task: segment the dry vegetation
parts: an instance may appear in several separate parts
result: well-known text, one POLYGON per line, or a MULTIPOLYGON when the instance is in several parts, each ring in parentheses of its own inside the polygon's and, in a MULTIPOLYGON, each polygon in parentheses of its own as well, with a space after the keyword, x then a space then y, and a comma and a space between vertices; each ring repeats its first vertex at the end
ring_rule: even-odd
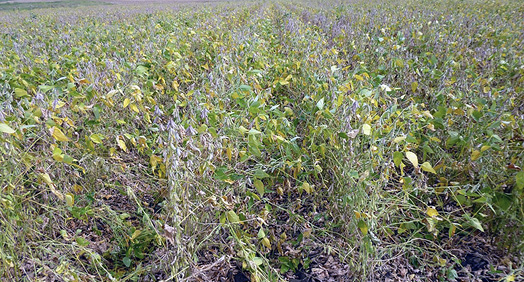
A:
POLYGON ((0 280, 10 281, 508 281, 523 280, 524 204, 524 62, 524 5, 518 1, 429 1, 309 1, 170 3, 117 0, 113 2, 144 5, 101 5, 95 1, 0 4, 0 40, 0 280))

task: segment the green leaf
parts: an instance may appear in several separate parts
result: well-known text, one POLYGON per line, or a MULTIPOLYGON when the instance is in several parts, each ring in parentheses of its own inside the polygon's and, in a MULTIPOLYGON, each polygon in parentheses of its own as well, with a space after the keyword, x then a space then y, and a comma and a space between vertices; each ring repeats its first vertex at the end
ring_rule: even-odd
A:
POLYGON ((131 263, 131 259, 128 257, 124 257, 122 261, 123 261, 123 262, 126 267, 130 267, 131 263))
POLYGON ((91 243, 82 237, 76 237, 75 240, 77 244, 83 247, 87 246, 91 243))
POLYGON ((523 190, 524 188, 524 171, 519 171, 521 172, 517 173, 515 177, 516 181, 516 185, 519 190, 523 190))
POLYGON ((254 185, 257 190, 257 191, 262 198, 263 196, 265 191, 263 182, 257 179, 254 181, 254 185))
POLYGON ((252 88, 250 86, 246 85, 241 85, 240 84, 239 89, 243 91, 250 92, 252 88))
POLYGON ((266 237, 266 235, 263 228, 260 228, 260 229, 257 235, 258 239, 261 239, 266 237))
POLYGON ((254 134, 249 134, 248 140, 249 150, 252 154, 258 157, 262 156, 261 155, 261 152, 259 148, 260 144, 261 145, 259 141, 257 139, 254 134))
POLYGON ((404 157, 404 155, 402 153, 397 151, 393 153, 393 159, 394 163, 397 167, 401 164, 404 157))
POLYGON ((0 123, 0 132, 11 134, 15 133, 15 130, 10 127, 6 124, 4 123, 0 123))
POLYGON ((415 154, 411 152, 406 152, 405 154, 408 159, 413 165, 416 168, 418 168, 418 159, 416 155, 417 154, 415 154))
POLYGON ((260 169, 256 169, 254 173, 254 177, 259 178, 257 179, 262 179, 270 177, 271 176, 264 171, 260 169))
POLYGON ((250 129, 248 133, 250 135, 259 135, 263 133, 255 129, 250 129))
POLYGON ((254 257, 252 260, 252 261, 255 265, 259 266, 263 264, 263 260, 259 257, 254 257))
POLYGON ((448 236, 451 238, 455 234, 456 230, 456 225, 452 223, 450 223, 448 232, 448 236))
POLYGON ((464 215, 464 216, 470 225, 478 230, 482 232, 484 232, 484 230, 480 222, 477 218, 469 216, 470 215, 466 215, 468 214, 464 215))

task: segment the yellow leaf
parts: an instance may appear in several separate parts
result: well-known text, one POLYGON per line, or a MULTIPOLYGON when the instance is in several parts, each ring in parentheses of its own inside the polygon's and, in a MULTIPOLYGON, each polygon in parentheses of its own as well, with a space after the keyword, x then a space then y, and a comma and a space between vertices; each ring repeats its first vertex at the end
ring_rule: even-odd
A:
POLYGON ((150 160, 150 164, 152 168, 153 172, 154 171, 159 163, 162 163, 163 160, 162 157, 160 157, 155 155, 151 155, 150 160))
POLYGON ((507 282, 511 282, 515 281, 515 275, 510 275, 506 277, 505 280, 507 282))
POLYGON ((48 173, 40 173, 39 176, 43 181, 45 183, 48 185, 52 193, 56 195, 60 200, 64 200, 64 197, 62 193, 56 190, 55 186, 48 173))
POLYGON ((418 159, 416 155, 417 154, 415 154, 411 152, 406 152, 405 154, 408 159, 413 165, 416 168, 418 168, 418 159))
POLYGON ((428 216, 433 217, 435 217, 439 215, 438 211, 434 208, 430 207, 428 207, 426 212, 428 216))
POLYGON ((232 159, 232 152, 231 148, 227 148, 226 151, 227 156, 230 162, 232 159))
POLYGON ((368 232, 368 228, 369 229, 367 224, 364 220, 360 219, 358 223, 358 227, 365 236, 368 232))
POLYGON ((411 88, 412 92, 416 92, 416 91, 418 87, 418 82, 412 82, 411 84, 411 88))
POLYGON ((266 238, 266 237, 262 239, 261 242, 261 243, 269 249, 271 249, 271 244, 268 238, 266 238))
POLYGON ((132 235, 131 238, 131 240, 133 240, 139 236, 142 232, 141 230, 135 230, 132 235))
POLYGON ((127 152, 127 148, 125 142, 117 137, 117 142, 120 149, 121 149, 125 152, 127 152))
POLYGON ((302 185, 302 189, 308 193, 308 194, 312 193, 313 189, 312 188, 308 182, 304 182, 302 185))
POLYGON ((474 161, 480 158, 481 154, 481 152, 477 150, 474 150, 471 155, 471 160, 474 161))
POLYGON ((425 117, 432 118, 433 118, 432 114, 428 111, 423 111, 422 113, 425 117))
POLYGON ((56 147, 53 151, 53 155, 52 155, 55 160, 61 162, 63 162, 64 158, 64 154, 62 154, 62 150, 60 148, 56 147))
POLYGON ((434 174, 436 174, 436 172, 429 162, 424 162, 421 166, 422 170, 427 171, 425 172, 430 172, 434 174))
POLYGON ((103 135, 99 134, 92 134, 91 133, 90 138, 93 142, 98 144, 101 143, 102 143, 102 139, 104 138, 103 135))
POLYGON ((137 113, 139 113, 139 110, 136 104, 135 105, 134 103, 130 105, 130 108, 137 113))
POLYGON ((18 88, 15 88, 15 95, 17 98, 21 98, 24 97, 29 96, 26 90, 18 88))
POLYGON ((404 136, 400 137, 397 137, 393 139, 394 144, 395 143, 398 143, 406 139, 406 137, 404 136))
POLYGON ((6 124, 4 123, 0 123, 0 132, 11 134, 15 133, 15 130, 10 127, 6 124))
POLYGON ((50 129, 50 130, 53 137, 54 138, 58 141, 61 141, 66 142, 70 140, 60 129, 54 126, 50 129))
POLYGON ((83 187, 77 184, 76 184, 72 186, 74 192, 75 191, 77 193, 81 192, 83 189, 83 187))
POLYGON ((371 126, 368 124, 364 124, 362 127, 362 131, 364 135, 371 135, 371 126))
POLYGON ((485 145, 483 146, 482 146, 480 151, 483 152, 491 148, 490 146, 485 145))
POLYGON ((254 182, 254 185, 261 197, 263 196, 265 191, 264 186, 264 185, 261 180, 256 179, 254 182))
POLYGON ((72 207, 74 204, 74 195, 70 193, 67 193, 65 197, 66 202, 67 206, 72 207))
POLYGON ((123 103, 123 107, 126 108, 130 103, 131 102, 129 98, 125 98, 123 103))
POLYGON ((240 221, 239 217, 234 211, 230 210, 231 211, 228 211, 226 215, 228 220, 232 223, 236 223, 240 221))
POLYGON ((39 175, 40 177, 46 184, 51 185, 53 184, 53 182, 50 177, 48 173, 40 173, 39 175))

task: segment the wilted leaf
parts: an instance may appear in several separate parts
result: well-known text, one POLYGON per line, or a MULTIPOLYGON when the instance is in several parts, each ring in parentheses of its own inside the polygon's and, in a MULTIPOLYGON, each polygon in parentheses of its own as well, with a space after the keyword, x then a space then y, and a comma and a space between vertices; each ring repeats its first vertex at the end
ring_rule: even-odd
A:
POLYGON ((263 262, 262 258, 258 257, 254 257, 252 260, 253 263, 257 266, 259 266, 263 264, 263 262))
POLYGON ((360 131, 359 129, 353 129, 355 130, 350 130, 347 134, 348 137, 352 139, 356 138, 356 137, 360 131))
POLYGON ((133 104, 130 104, 131 111, 132 110, 137 113, 139 113, 139 110, 136 104, 132 103, 133 104))

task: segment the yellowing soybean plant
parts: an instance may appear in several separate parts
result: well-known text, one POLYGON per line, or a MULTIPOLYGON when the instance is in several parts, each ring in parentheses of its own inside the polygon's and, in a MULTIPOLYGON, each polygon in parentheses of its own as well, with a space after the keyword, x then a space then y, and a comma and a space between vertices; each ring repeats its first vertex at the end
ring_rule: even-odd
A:
POLYGON ((0 0, 0 267, 1 281, 524 281, 524 3, 510 0, 266 1, 208 2, 82 1, 42 2, 0 0))

